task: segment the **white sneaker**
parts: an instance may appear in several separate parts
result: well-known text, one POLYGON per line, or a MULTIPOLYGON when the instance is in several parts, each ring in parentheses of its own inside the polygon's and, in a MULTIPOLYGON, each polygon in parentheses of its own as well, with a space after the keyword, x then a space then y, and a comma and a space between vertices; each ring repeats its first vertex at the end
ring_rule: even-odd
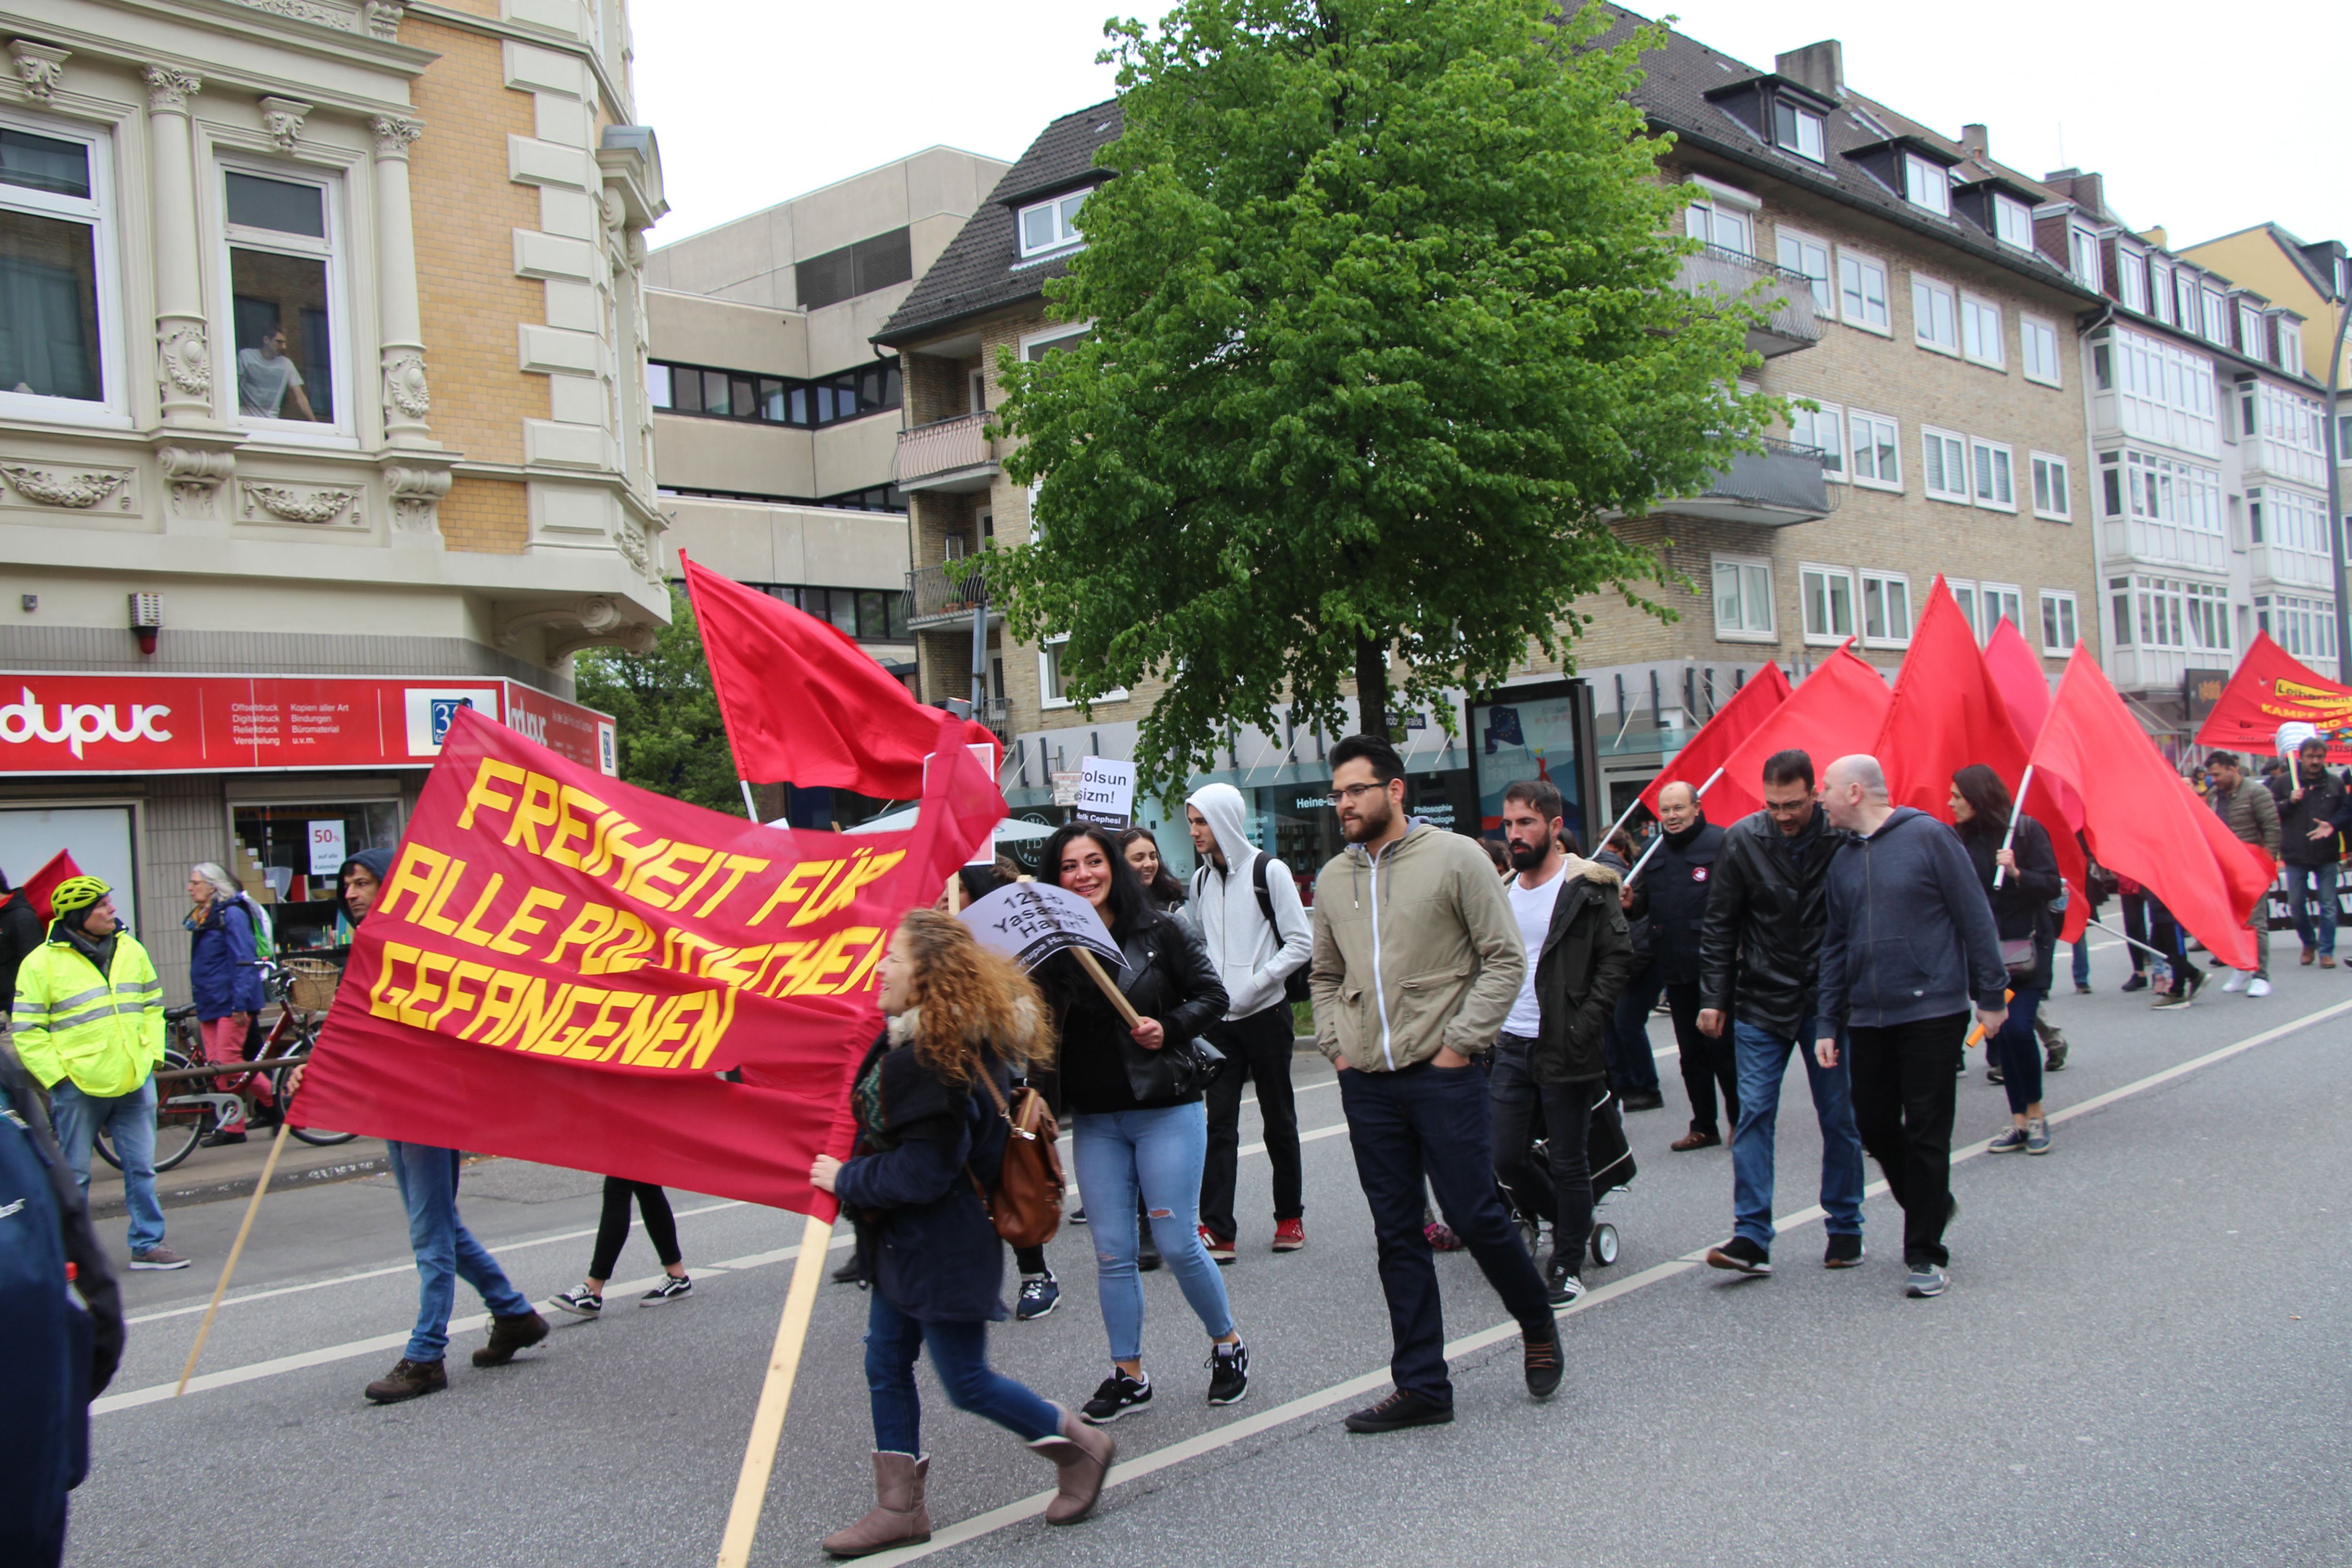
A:
MULTIPOLYGON (((2236 993, 2247 988, 2250 977, 2242 972, 2232 972, 2222 985, 2221 990, 2226 993, 2236 993)), ((2268 984, 2263 983, 2266 992, 2268 984)))
POLYGON ((2272 992, 2272 984, 2266 979, 2257 977, 2252 980, 2247 988, 2247 994, 2252 998, 2267 997, 2272 992))

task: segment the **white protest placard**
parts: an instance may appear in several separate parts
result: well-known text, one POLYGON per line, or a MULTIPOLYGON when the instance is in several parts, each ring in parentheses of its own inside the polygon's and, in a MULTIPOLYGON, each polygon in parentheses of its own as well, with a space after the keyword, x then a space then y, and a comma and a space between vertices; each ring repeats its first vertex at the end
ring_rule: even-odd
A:
POLYGON ((337 874, 346 859, 346 826, 341 819, 311 820, 307 824, 309 850, 310 875, 331 877, 337 874))
POLYGON ((1122 830, 1131 826, 1136 768, 1132 763, 1089 756, 1083 759, 1074 819, 1077 822, 1122 830))
POLYGON ((1048 882, 1020 882, 1002 887, 963 909, 959 915, 980 942, 1032 970, 1056 952, 1077 946, 1125 968, 1124 955, 1093 906, 1077 894, 1048 882))

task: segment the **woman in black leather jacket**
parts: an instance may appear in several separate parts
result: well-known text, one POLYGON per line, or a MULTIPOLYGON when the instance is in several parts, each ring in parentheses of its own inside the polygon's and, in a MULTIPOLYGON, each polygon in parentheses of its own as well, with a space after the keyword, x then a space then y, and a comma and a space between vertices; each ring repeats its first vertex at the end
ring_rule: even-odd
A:
POLYGON ((2005 784, 1990 766, 1973 763, 1955 773, 1948 802, 1960 838, 1985 889, 2010 969, 2011 995, 2003 1026, 1986 1040, 1988 1068, 2006 1088, 2013 1123, 1989 1142, 1989 1152, 2046 1153, 2052 1146, 2042 1099, 2043 1061, 2034 1028, 2037 1011, 2052 987, 2057 921, 2049 907, 2063 887, 2048 833, 2035 819, 2018 811, 2005 784), (2009 846, 2002 847, 2012 816, 2017 826, 2009 846))
POLYGON ((1221 1277, 1198 1232, 1198 1205, 1208 1134, 1202 1092, 1215 1057, 1196 1037, 1224 1016, 1227 996, 1196 935, 1181 920, 1156 911, 1109 831, 1075 823, 1057 831, 1045 847, 1041 875, 1092 903, 1126 956, 1126 967, 1110 976, 1142 1021, 1131 1029, 1070 952, 1055 954, 1035 973, 1060 1027, 1059 1079, 1064 1103, 1073 1117, 1075 1173, 1094 1223, 1099 1298, 1115 1368, 1082 1413, 1097 1425, 1148 1405, 1154 1390, 1141 1365, 1142 1294, 1137 1270, 1137 1232, 1111 1220, 1132 1210, 1139 1189, 1151 1232, 1186 1298, 1213 1340, 1209 1402, 1237 1403, 1247 1388, 1247 1353, 1235 1328, 1221 1277))

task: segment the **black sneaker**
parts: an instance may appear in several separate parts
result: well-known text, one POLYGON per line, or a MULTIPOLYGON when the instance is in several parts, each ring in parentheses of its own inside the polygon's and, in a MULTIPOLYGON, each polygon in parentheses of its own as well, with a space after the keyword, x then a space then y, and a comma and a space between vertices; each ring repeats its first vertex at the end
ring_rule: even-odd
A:
POLYGON ((1558 1390, 1564 1369, 1564 1355, 1557 1322, 1547 1323, 1543 1335, 1526 1334, 1523 1341, 1524 1373, 1527 1387, 1531 1396, 1538 1400, 1548 1399, 1558 1390))
POLYGON ((1451 1423, 1454 1415, 1451 1403, 1438 1404, 1423 1396, 1400 1389, 1370 1406, 1348 1415, 1342 1424, 1349 1431, 1362 1434, 1381 1433, 1411 1427, 1451 1423))
POLYGON ((1772 1272, 1768 1250, 1746 1237, 1735 1237, 1722 1246, 1709 1249, 1706 1261, 1713 1268, 1733 1271, 1748 1277, 1766 1277, 1772 1272))
POLYGON ((1080 1414, 1089 1424, 1103 1425, 1149 1405, 1154 1390, 1147 1378, 1136 1379, 1115 1368, 1113 1373, 1099 1385, 1095 1395, 1083 1405, 1080 1414))
POLYGON ((572 1314, 593 1319, 600 1316, 603 1307, 603 1296, 583 1284, 573 1290, 560 1294, 552 1299, 552 1305, 572 1314))
POLYGON ((1909 1265, 1906 1280, 1906 1296, 1914 1299, 1930 1299, 1941 1296, 1948 1287, 1948 1276, 1944 1269, 1929 1262, 1920 1261, 1909 1265))
POLYGON ((1864 1262, 1865 1251, 1862 1237, 1856 1234, 1839 1233, 1829 1236, 1824 1257, 1824 1268, 1832 1269, 1857 1268, 1864 1262))
POLYGON ((1024 1275, 1015 1310, 1016 1321, 1033 1321, 1051 1313, 1057 1304, 1060 1293, 1055 1277, 1049 1270, 1040 1274, 1024 1275))
POLYGON ((640 1297, 638 1303, 640 1308, 656 1307, 689 1295, 692 1289, 691 1279, 686 1275, 671 1276, 665 1274, 661 1282, 640 1297))
POLYGON ((829 1275, 830 1279, 837 1283, 863 1285, 866 1282, 862 1255, 854 1248, 845 1261, 829 1275))
POLYGON ((1248 1384, 1248 1353, 1244 1344, 1238 1341, 1229 1344, 1215 1344, 1207 1363, 1213 1373, 1206 1401, 1213 1405, 1227 1405, 1240 1402, 1245 1395, 1248 1384))
POLYGON ((1656 1089, 1627 1091, 1622 1098, 1622 1108, 1627 1113, 1653 1110, 1663 1109, 1664 1103, 1662 1094, 1656 1089))
POLYGON ((2140 991, 2147 988, 2149 983, 2147 974, 2143 972, 2136 971, 2119 989, 2126 993, 2140 991))
POLYGON ((1546 1265, 1545 1279, 1548 1302, 1555 1309, 1572 1305, 1585 1291, 1585 1287, 1574 1267, 1575 1259, 1563 1259, 1555 1246, 1552 1259, 1546 1265))
POLYGON ((1081 1205, 1073 1210, 1068 1217, 1071 1224, 1076 1225, 1087 1225, 1088 1221, 1085 1207, 1081 1205))

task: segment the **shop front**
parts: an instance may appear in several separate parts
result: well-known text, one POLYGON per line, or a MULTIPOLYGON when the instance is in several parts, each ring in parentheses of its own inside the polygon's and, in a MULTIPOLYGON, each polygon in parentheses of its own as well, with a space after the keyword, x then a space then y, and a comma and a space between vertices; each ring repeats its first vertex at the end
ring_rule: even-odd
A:
POLYGON ((411 680, 369 678, 41 674, 0 674, 0 872, 20 880, 61 849, 118 889, 117 904, 153 955, 172 1002, 185 1001, 186 937, 180 929, 188 867, 205 860, 224 864, 268 910, 281 951, 333 950, 348 944, 349 930, 337 915, 337 877, 343 860, 362 848, 394 848, 454 713, 467 707, 493 717, 571 760, 614 773, 617 741, 613 718, 508 679, 411 680))

